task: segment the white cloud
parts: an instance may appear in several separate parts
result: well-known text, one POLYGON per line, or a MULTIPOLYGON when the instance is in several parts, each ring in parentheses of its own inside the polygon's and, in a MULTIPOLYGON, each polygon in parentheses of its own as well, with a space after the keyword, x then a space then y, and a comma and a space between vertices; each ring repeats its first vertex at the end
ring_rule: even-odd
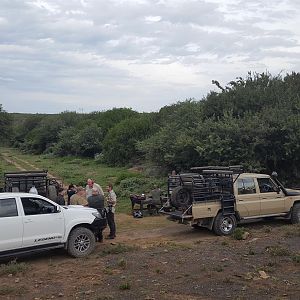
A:
POLYGON ((158 22, 162 20, 161 16, 146 16, 145 19, 146 23, 153 23, 158 22))
POLYGON ((35 0, 37 1, 32 1, 26 2, 29 4, 41 9, 45 10, 51 14, 56 14, 60 13, 60 10, 58 5, 49 3, 48 1, 42 0, 35 0))
POLYGON ((261 0, 246 1, 236 0, 119 0, 70 0, 66 1, 54 0, 35 0, 27 1, 11 0, 0 2, 0 56, 2 103, 5 109, 9 111, 58 111, 80 107, 80 103, 90 102, 91 110, 108 108, 118 106, 125 106, 140 110, 156 110, 164 105, 191 97, 201 99, 213 87, 210 80, 215 79, 225 84, 239 76, 245 76, 248 71, 262 72, 268 70, 276 74, 280 72, 300 71, 300 5, 296 1, 288 0, 265 1, 261 0), (34 106, 36 100, 39 104, 34 106))

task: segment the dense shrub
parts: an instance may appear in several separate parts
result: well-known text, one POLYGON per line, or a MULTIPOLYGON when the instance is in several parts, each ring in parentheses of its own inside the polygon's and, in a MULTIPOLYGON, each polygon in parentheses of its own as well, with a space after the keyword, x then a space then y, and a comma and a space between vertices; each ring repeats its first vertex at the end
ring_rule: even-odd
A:
MULTIPOLYGON (((281 177, 293 183, 300 180, 300 73, 294 72, 285 76, 272 76, 268 73, 258 74, 249 73, 245 78, 238 78, 224 87, 216 81, 212 81, 221 91, 210 92, 201 102, 191 99, 161 108, 157 113, 139 113, 126 108, 114 109, 104 112, 96 112, 88 114, 78 114, 74 112, 64 112, 58 115, 29 115, 21 123, 20 116, 14 116, 14 145, 24 150, 36 153, 51 153, 62 156, 69 155, 96 157, 97 162, 104 162, 113 165, 145 164, 158 166, 163 170, 186 170, 195 165, 217 165, 243 164, 248 170, 268 172, 277 171, 281 177)), ((10 129, 6 121, 9 116, 0 108, 0 123, 2 136, 7 136, 10 129)))

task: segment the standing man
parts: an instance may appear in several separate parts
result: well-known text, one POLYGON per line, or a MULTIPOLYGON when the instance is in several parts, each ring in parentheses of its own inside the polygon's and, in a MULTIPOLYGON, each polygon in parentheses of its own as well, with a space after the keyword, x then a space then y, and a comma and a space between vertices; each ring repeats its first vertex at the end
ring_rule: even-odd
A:
MULTIPOLYGON (((104 213, 103 212, 104 206, 104 196, 100 195, 98 190, 95 186, 93 189, 92 187, 92 196, 88 197, 87 202, 88 200, 88 205, 89 207, 97 209, 100 214, 104 213)), ((102 229, 100 230, 98 230, 97 234, 96 234, 98 242, 102 242, 103 240, 103 238, 102 229)))
POLYGON ((65 205, 64 192, 63 188, 60 188, 58 191, 58 195, 55 201, 57 204, 61 205, 65 205))
POLYGON ((98 193, 104 197, 104 194, 102 188, 96 183, 91 179, 89 178, 87 181, 86 190, 85 188, 86 192, 86 199, 88 199, 91 195, 92 197, 92 189, 94 188, 98 189, 98 193))
POLYGON ((107 211, 107 220, 110 230, 110 234, 105 238, 110 239, 114 239, 116 236, 116 229, 114 217, 115 213, 115 209, 117 200, 115 192, 113 191, 113 187, 111 183, 109 183, 107 187, 108 194, 107 203, 108 204, 107 211))

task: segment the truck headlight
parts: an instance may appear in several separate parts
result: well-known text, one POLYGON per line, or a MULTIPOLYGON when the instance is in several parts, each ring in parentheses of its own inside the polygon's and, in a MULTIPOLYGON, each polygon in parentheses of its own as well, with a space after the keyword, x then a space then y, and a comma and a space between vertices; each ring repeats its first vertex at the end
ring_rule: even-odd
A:
POLYGON ((92 215, 95 216, 95 217, 100 219, 101 218, 101 214, 97 211, 98 212, 93 212, 92 215))

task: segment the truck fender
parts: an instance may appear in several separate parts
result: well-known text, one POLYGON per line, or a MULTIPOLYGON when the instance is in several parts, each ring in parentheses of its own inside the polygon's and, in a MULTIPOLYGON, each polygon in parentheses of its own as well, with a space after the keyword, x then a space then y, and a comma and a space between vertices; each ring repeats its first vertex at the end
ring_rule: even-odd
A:
POLYGON ((63 241, 63 243, 66 243, 68 239, 70 232, 75 228, 80 226, 90 228, 90 226, 93 220, 92 220, 89 218, 81 218, 83 219, 79 219, 73 220, 67 224, 66 223, 65 233, 63 241))

